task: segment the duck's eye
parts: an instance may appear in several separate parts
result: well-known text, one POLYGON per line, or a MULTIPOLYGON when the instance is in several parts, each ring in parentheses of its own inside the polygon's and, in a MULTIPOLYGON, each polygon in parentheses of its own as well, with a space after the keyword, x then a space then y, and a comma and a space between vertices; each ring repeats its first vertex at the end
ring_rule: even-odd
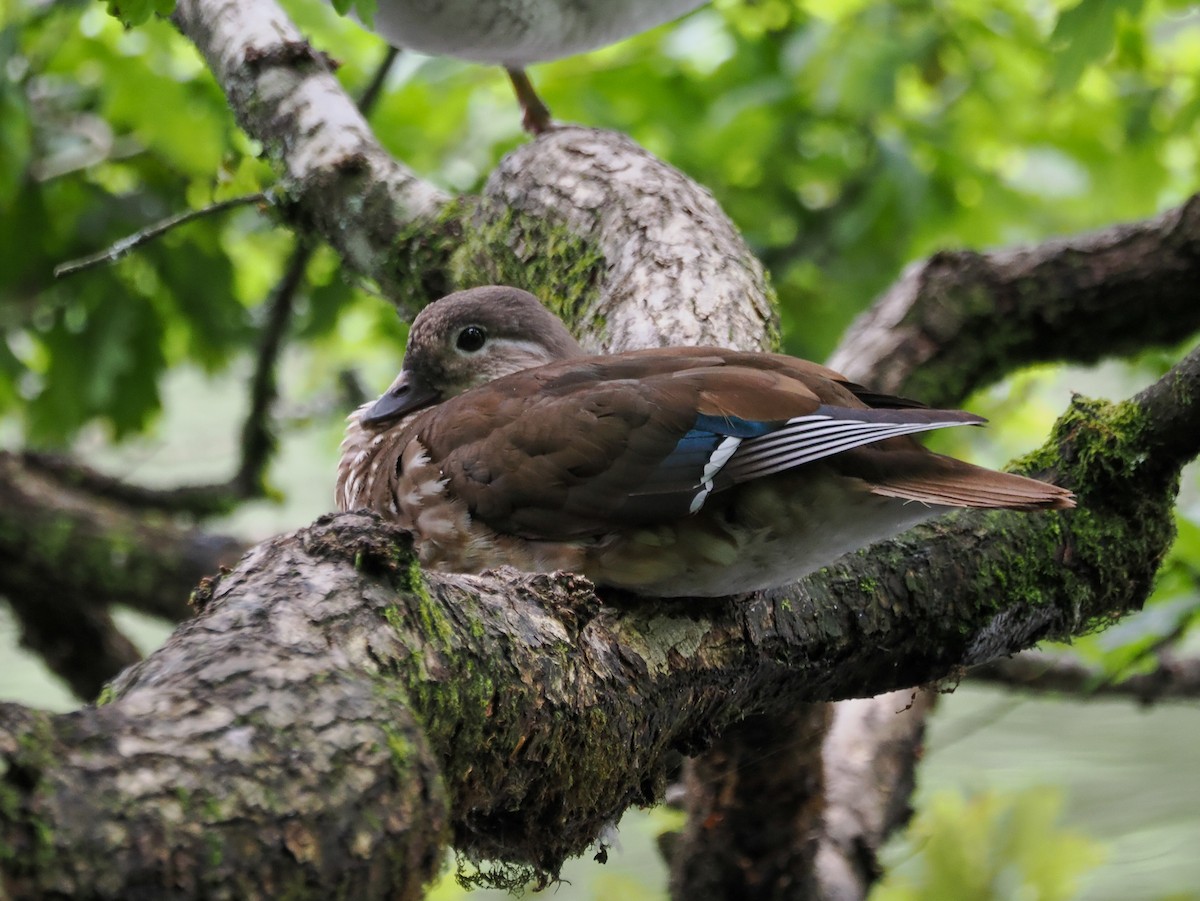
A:
POLYGON ((486 340, 486 333, 482 328, 472 325, 465 328, 459 333, 456 342, 457 349, 467 352, 475 352, 482 348, 486 340))

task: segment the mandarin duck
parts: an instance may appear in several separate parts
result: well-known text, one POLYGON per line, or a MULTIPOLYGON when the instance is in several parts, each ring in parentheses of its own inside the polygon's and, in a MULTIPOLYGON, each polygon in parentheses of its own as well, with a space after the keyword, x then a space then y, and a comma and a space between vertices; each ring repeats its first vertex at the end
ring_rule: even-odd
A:
POLYGON ((412 323, 401 372, 385 394, 351 414, 337 477, 336 502, 341 511, 369 507, 411 531, 421 565, 435 570, 473 573, 507 564, 525 571, 572 571, 602 584, 652 596, 722 596, 785 584, 842 556, 956 507, 1061 510, 1075 505, 1069 490, 1021 476, 996 472, 926 450, 910 434, 985 421, 969 412, 930 409, 910 400, 873 393, 823 366, 780 354, 743 352, 711 347, 676 347, 587 356, 560 321, 533 296, 512 288, 487 286, 453 294, 426 307, 412 323))
POLYGON ((544 62, 597 49, 672 20, 705 4, 706 0, 507 0, 377 0, 370 28, 394 46, 505 67, 523 111, 524 128, 535 135, 551 127, 550 111, 537 95, 523 68, 531 63, 544 62))

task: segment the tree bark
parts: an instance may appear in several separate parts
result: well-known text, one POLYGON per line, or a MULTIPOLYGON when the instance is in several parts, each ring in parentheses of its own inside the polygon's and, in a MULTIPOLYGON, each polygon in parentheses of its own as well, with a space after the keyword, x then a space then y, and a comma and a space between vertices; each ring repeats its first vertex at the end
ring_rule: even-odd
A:
POLYGON ((968 251, 943 252, 914 265, 854 323, 829 364, 853 378, 862 378, 861 361, 870 361, 873 387, 883 391, 908 392, 935 406, 954 402, 1023 365, 1046 362, 1090 363, 1152 347, 1171 347, 1200 327, 1196 287, 1200 266, 1200 195, 1147 221, 1111 227, 1092 234, 982 254, 968 251))
POLYGON ((812 896, 830 901, 852 901, 864 898, 883 873, 878 855, 889 836, 907 823, 912 813, 909 801, 915 786, 916 767, 922 751, 926 716, 933 710, 937 692, 923 689, 894 691, 871 698, 850 700, 834 705, 833 721, 823 749, 826 787, 826 805, 821 844, 816 861, 819 892, 812 896))
MULTIPOLYGON (((1140 604, 1171 538, 1171 507, 1180 460, 1175 448, 1200 414, 1199 350, 1153 388, 1121 406, 1077 402, 1042 455, 1079 493, 1080 509, 1066 515, 964 514, 943 520, 840 562, 799 585, 731 601, 653 602, 594 590, 575 576, 421 576, 402 534, 369 516, 342 514, 258 547, 215 586, 199 615, 179 629, 165 647, 118 679, 108 705, 54 718, 7 707, 0 831, 5 889, 18 898, 73 893, 101 897, 271 896, 284 887, 295 893, 414 897, 436 867, 447 825, 460 850, 553 874, 566 856, 580 852, 630 804, 655 801, 678 754, 695 751, 748 715, 780 716, 802 705, 931 682, 1048 637, 1067 637, 1140 604), (1147 420, 1169 397, 1177 404, 1169 421, 1147 420)), ((1200 430, 1185 440, 1194 456, 1200 430)))
POLYGON ((707 753, 688 762, 686 771, 688 825, 670 857, 672 897, 702 899, 741 898, 820 898, 820 882, 815 863, 824 827, 826 789, 822 752, 833 704, 804 704, 777 717, 752 716, 730 728, 707 753))

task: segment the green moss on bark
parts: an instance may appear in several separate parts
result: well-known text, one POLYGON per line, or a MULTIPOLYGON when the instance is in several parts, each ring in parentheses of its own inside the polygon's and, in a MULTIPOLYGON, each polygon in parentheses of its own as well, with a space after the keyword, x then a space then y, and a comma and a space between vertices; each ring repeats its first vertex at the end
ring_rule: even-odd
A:
POLYGON ((422 220, 414 222, 396 235, 394 256, 389 273, 391 284, 389 292, 393 301, 403 309, 416 310, 461 286, 455 283, 451 273, 450 261, 461 246, 466 225, 475 208, 475 201, 469 198, 459 198, 446 204, 432 221, 422 220))
POLYGON ((1066 412, 1057 422, 1048 442, 1042 448, 1014 461, 1012 468, 1022 472, 1057 471, 1078 490, 1094 494, 1108 490, 1111 482, 1136 476, 1150 460, 1142 439, 1146 424, 1144 412, 1132 401, 1117 403, 1095 400, 1076 395, 1066 412))
POLYGON ((536 295, 574 331, 583 326, 594 332, 603 328, 603 322, 593 321, 582 323, 580 317, 593 301, 605 267, 605 260, 600 251, 563 225, 510 210, 506 210, 494 219, 484 222, 476 221, 453 256, 451 270, 454 283, 461 288, 485 284, 507 284, 527 290, 536 295))
POLYGON ((977 581, 982 599, 990 588, 1034 606, 1055 603, 1063 607, 1062 592, 1068 592, 1067 609, 1092 612, 1086 617, 1096 626, 1108 621, 1104 600, 1113 599, 1112 617, 1124 612, 1119 600, 1131 597, 1130 584, 1144 581, 1147 587, 1174 538, 1173 504, 1178 487, 1178 474, 1172 465, 1161 466, 1142 441, 1146 428, 1145 414, 1135 402, 1111 403, 1076 396, 1043 447, 1013 462, 1012 469, 1036 475, 1056 474, 1056 480, 1075 489, 1079 507, 1061 514, 1049 514, 1042 529, 1017 531, 1007 527, 1012 515, 997 513, 986 519, 990 540, 1004 550, 1002 564, 980 570, 977 581))
POLYGON ((54 731, 47 716, 38 714, 17 738, 17 752, 0 759, 0 839, 0 862, 11 863, 13 872, 18 875, 24 872, 45 872, 53 867, 55 856, 55 833, 51 823, 39 816, 31 799, 36 798, 43 780, 43 773, 53 768, 61 753, 54 731))

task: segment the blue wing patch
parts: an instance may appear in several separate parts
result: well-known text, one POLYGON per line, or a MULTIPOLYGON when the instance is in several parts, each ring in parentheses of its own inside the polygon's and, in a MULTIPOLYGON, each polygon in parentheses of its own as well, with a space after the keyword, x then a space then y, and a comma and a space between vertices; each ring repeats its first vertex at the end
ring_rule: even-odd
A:
POLYGON ((699 510, 714 487, 714 480, 745 439, 764 436, 781 427, 784 423, 758 422, 731 416, 698 414, 692 427, 665 457, 639 490, 632 492, 635 496, 677 494, 690 494, 688 509, 693 513, 699 510))
POLYGON ((779 428, 783 423, 777 422, 752 421, 733 416, 722 416, 707 414, 698 414, 692 430, 687 433, 681 443, 693 435, 730 436, 744 439, 763 436, 779 428))
POLYGON ((915 410, 854 410, 821 406, 815 413, 780 421, 752 421, 733 416, 698 414, 692 427, 632 495, 647 500, 653 498, 687 500, 689 513, 697 513, 714 490, 777 473, 889 438, 953 426, 977 424, 981 419, 958 414, 949 419, 943 411, 915 410))

